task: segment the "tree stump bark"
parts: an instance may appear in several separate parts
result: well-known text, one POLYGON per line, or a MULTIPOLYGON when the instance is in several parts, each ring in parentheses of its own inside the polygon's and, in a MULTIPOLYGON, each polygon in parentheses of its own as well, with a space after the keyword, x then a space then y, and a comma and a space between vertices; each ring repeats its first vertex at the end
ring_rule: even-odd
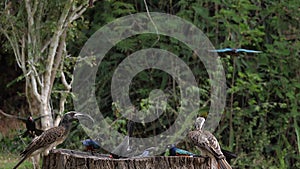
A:
POLYGON ((92 154, 87 152, 83 152, 63 149, 57 149, 51 151, 48 156, 43 157, 42 169, 211 169, 210 164, 211 160, 199 157, 172 157, 160 156, 137 158, 115 159, 108 158, 108 155, 92 154))

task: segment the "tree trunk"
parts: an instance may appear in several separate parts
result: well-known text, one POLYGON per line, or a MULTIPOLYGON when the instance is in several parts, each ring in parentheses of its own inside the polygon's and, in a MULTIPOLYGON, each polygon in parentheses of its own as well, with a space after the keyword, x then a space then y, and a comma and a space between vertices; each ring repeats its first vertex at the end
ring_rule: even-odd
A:
POLYGON ((152 169, 205 169, 210 169, 210 159, 205 160, 205 158, 197 157, 171 157, 161 156, 138 158, 116 159, 110 159, 107 155, 95 154, 70 150, 62 149, 58 149, 56 150, 52 150, 49 155, 44 157, 43 162, 42 168, 45 169, 90 169, 152 169))
POLYGON ((42 129, 45 130, 49 129, 49 128, 53 127, 53 120, 51 112, 50 104, 49 102, 48 95, 44 94, 46 95, 41 95, 40 113, 40 115, 44 117, 41 120, 42 129))

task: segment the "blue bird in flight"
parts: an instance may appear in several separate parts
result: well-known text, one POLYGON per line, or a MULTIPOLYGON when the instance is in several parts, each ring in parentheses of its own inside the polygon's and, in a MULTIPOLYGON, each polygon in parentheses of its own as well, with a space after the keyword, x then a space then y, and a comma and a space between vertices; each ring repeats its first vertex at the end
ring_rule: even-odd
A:
POLYGON ((262 51, 252 50, 245 49, 239 48, 222 48, 224 49, 209 50, 209 52, 215 52, 219 53, 232 52, 237 53, 241 52, 250 53, 262 53, 262 51))

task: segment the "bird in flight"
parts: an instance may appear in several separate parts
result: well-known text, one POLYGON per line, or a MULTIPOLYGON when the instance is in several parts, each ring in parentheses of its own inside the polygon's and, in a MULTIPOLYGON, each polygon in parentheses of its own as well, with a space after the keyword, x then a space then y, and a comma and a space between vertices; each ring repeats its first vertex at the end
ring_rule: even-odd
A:
POLYGON ((34 156, 41 153, 44 153, 44 155, 48 155, 50 150, 54 147, 62 143, 67 137, 71 129, 73 120, 74 121, 78 121, 80 117, 87 118, 93 120, 90 116, 72 111, 67 113, 63 116, 59 126, 55 127, 53 127, 45 131, 39 136, 34 138, 24 151, 20 153, 21 157, 21 159, 13 169, 16 169, 23 161, 32 156, 34 156))
POLYGON ((195 124, 196 130, 189 132, 188 136, 189 138, 196 147, 197 148, 201 151, 202 155, 210 157, 214 162, 219 169, 230 169, 232 168, 226 160, 226 159, 215 136, 211 133, 209 131, 203 130, 203 125, 205 121, 206 120, 202 117, 198 117, 196 120, 195 124))
POLYGON ((42 117, 46 117, 45 116, 41 116, 36 118, 33 118, 31 115, 27 118, 16 116, 5 113, 1 110, 0 109, 1 114, 2 114, 7 117, 12 118, 18 119, 19 120, 26 124, 26 131, 22 134, 21 134, 23 138, 29 136, 33 138, 36 136, 38 136, 42 134, 43 130, 37 129, 36 126, 36 121, 40 120, 42 117))
POLYGON ((253 50, 238 48, 224 48, 224 49, 208 50, 210 52, 224 53, 227 52, 240 53, 238 52, 253 53, 262 53, 262 51, 253 50))
POLYGON ((44 131, 36 128, 36 123, 35 123, 36 121, 41 119, 43 117, 41 116, 39 117, 34 119, 32 116, 29 116, 26 121, 25 124, 26 122, 26 130, 22 135, 23 138, 28 136, 29 135, 31 137, 33 137, 41 135, 43 132, 44 131))

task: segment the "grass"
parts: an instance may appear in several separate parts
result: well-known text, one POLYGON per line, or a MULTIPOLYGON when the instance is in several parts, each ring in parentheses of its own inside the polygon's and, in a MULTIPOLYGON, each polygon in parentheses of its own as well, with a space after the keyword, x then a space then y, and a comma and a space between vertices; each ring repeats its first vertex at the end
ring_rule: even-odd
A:
MULTIPOLYGON (((14 154, 2 152, 0 152, 0 169, 10 169, 14 167, 18 162, 20 158, 18 155, 19 154, 14 154)), ((31 159, 28 159, 26 160, 20 165, 18 169, 32 169, 33 167, 31 159)))

